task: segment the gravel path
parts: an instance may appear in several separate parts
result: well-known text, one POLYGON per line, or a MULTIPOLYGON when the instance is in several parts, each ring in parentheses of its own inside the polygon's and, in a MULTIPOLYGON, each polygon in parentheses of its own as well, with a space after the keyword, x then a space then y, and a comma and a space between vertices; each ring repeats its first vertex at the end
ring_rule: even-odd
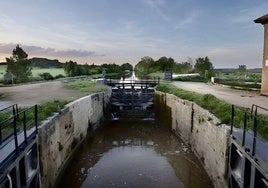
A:
POLYGON ((81 92, 64 87, 63 83, 60 81, 53 81, 51 82, 47 82, 31 84, 21 85, 9 87, 0 87, 0 94, 4 94, 4 96, 0 98, 0 109, 4 109, 3 108, 13 104, 17 104, 20 106, 33 106, 33 105, 61 99, 64 100, 75 99, 86 95, 86 93, 81 92))
POLYGON ((254 91, 248 91, 233 89, 219 85, 210 84, 193 82, 182 82, 176 81, 171 83, 177 87, 187 90, 192 91, 203 94, 211 94, 215 96, 220 99, 232 104, 234 104, 238 106, 249 108, 251 108, 252 104, 255 104, 263 107, 268 109, 268 97, 264 96, 261 96, 258 92, 254 91))

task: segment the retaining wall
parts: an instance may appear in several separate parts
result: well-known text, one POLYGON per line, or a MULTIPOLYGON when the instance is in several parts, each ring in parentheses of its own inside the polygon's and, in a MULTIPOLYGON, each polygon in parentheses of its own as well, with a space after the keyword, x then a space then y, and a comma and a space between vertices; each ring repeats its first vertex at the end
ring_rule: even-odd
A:
POLYGON ((62 110, 42 123, 39 127, 39 145, 41 180, 42 187, 52 187, 56 181, 59 174, 64 167, 65 164, 73 153, 75 149, 84 139, 86 137, 88 130, 93 130, 97 128, 104 115, 104 110, 109 103, 110 99, 111 91, 100 93, 90 95, 79 99, 69 104, 62 110))
POLYGON ((156 95, 160 95, 158 97, 162 98, 162 102, 166 107, 170 108, 172 129, 175 133, 179 135, 183 140, 185 142, 191 146, 191 149, 200 160, 211 179, 215 187, 227 187, 227 180, 228 158, 228 151, 230 131, 229 125, 221 124, 220 120, 208 111, 204 109, 192 102, 185 100, 179 98, 174 95, 156 91, 156 95))

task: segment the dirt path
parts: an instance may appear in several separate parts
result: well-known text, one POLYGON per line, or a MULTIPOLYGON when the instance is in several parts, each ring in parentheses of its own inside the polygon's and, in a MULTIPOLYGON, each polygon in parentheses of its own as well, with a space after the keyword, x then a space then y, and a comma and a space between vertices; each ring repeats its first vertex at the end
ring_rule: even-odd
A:
POLYGON ((0 94, 4 94, 4 96, 0 98, 0 109, 1 109, 8 106, 13 104, 17 104, 20 106, 30 106, 47 102, 61 99, 62 100, 66 99, 67 100, 71 99, 75 99, 86 95, 86 93, 77 91, 78 90, 73 90, 65 87, 61 81, 53 81, 51 82, 38 83, 32 84, 22 85, 10 87, 0 87, 0 94))
POLYGON ((177 87, 187 90, 192 91, 199 93, 206 94, 211 94, 215 96, 220 99, 232 104, 234 104, 238 106, 249 108, 251 108, 252 104, 255 104, 263 107, 268 109, 268 97, 264 96, 262 96, 257 92, 252 91, 248 91, 232 89, 228 87, 224 87, 220 85, 216 85, 203 83, 191 82, 180 82, 176 81, 176 82, 171 83, 177 87))

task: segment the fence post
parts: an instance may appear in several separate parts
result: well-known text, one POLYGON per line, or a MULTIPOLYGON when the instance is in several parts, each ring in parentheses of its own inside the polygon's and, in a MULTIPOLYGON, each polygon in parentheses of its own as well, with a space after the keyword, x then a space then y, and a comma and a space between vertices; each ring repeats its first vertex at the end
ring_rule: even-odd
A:
POLYGON ((246 111, 244 117, 244 122, 243 133, 242 144, 242 148, 245 144, 245 138, 246 134, 247 122, 247 113, 246 111))
POLYGON ((24 136, 25 143, 27 146, 27 137, 26 124, 26 111, 24 111, 23 114, 23 122, 24 136))
POLYGON ((254 113, 253 122, 253 132, 254 134, 253 141, 252 156, 256 155, 255 154, 256 144, 257 128, 257 108, 256 108, 254 113))
POLYGON ((234 119, 235 112, 234 111, 234 105, 232 105, 231 108, 231 135, 233 133, 234 119))
POLYGON ((35 131, 37 135, 38 132, 38 108, 37 107, 39 106, 35 105, 34 109, 35 117, 35 126, 36 130, 35 131))
POLYGON ((15 145, 15 150, 17 154, 19 152, 18 147, 17 132, 17 124, 16 126, 17 116, 16 118, 17 114, 15 111, 14 105, 13 107, 13 114, 16 114, 14 115, 13 116, 13 126, 14 130, 13 130, 15 145))

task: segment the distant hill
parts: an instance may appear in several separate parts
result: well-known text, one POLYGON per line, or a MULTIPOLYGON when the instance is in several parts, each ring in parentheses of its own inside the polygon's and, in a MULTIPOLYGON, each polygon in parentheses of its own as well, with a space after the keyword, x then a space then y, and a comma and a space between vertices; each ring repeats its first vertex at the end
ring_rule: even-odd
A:
POLYGON ((35 57, 29 60, 32 62, 32 66, 34 67, 45 68, 63 68, 64 63, 59 62, 57 59, 53 60, 48 59, 44 58, 39 58, 35 57))

